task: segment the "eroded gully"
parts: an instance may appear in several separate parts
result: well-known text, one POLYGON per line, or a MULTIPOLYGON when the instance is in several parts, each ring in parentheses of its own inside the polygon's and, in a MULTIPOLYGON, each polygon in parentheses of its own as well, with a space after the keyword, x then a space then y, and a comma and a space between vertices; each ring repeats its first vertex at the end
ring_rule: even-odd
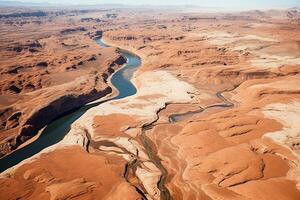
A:
MULTIPOLYGON (((88 152, 90 147, 94 150, 107 152, 107 150, 101 150, 101 147, 105 147, 107 148, 114 147, 120 150, 109 150, 109 152, 119 154, 130 155, 132 159, 125 165, 123 175, 126 181, 130 184, 135 187, 137 192, 140 194, 142 199, 151 199, 147 191, 143 185, 143 180, 139 180, 137 184, 136 181, 131 181, 138 179, 136 172, 137 168, 142 166, 144 160, 140 157, 141 151, 140 153, 137 147, 136 152, 131 152, 127 149, 111 141, 107 140, 97 141, 93 141, 87 132, 87 137, 89 141, 87 148, 88 152)), ((168 200, 172 199, 171 195, 166 185, 168 177, 168 172, 164 166, 162 165, 161 160, 157 154, 157 151, 155 145, 147 136, 146 133, 157 125, 160 124, 155 124, 159 119, 159 115, 160 111, 166 108, 170 104, 166 104, 165 107, 160 110, 156 113, 157 117, 154 121, 148 124, 144 124, 141 128, 141 132, 137 136, 135 139, 138 140, 148 157, 150 162, 152 162, 161 173, 159 181, 157 183, 157 187, 159 190, 160 194, 159 196, 161 200, 168 200)), ((183 120, 192 116, 203 112, 208 109, 213 108, 227 108, 235 106, 222 95, 223 92, 228 92, 235 89, 237 86, 233 88, 234 89, 221 91, 216 93, 216 97, 220 99, 222 103, 210 105, 204 108, 191 112, 184 113, 180 114, 176 114, 169 116, 169 123, 174 123, 183 120)), ((125 55, 128 60, 128 55, 125 55)), ((104 44, 106 48, 108 46, 104 44)))
MULTIPOLYGON (((32 156, 49 146, 53 145, 60 141, 69 132, 71 124, 81 116, 89 109, 98 105, 104 102, 97 103, 88 105, 74 112, 60 118, 49 124, 41 135, 36 141, 21 149, 14 152, 5 159, 0 161, 5 164, 1 168, 1 172, 32 156)), ((116 147, 121 150, 114 153, 118 153, 130 155, 133 158, 126 164, 123 175, 127 182, 134 186, 139 194, 140 194, 142 199, 148 199, 149 195, 147 191, 140 180, 138 184, 132 181, 132 177, 138 180, 136 173, 137 168, 142 165, 143 160, 139 156, 140 152, 133 153, 111 141, 101 140, 103 141, 93 141, 87 131, 86 135, 89 140, 85 149, 89 152, 91 147, 95 150, 102 151, 100 147, 116 147)), ((154 164, 160 172, 160 178, 157 183, 157 187, 160 193, 160 199, 165 200, 170 200, 172 198, 168 189, 165 185, 169 174, 162 164, 155 147, 151 140, 147 137, 146 132, 150 130, 157 125, 156 123, 159 118, 160 109, 157 113, 157 119, 151 123, 142 126, 140 134, 136 138, 142 146, 149 159, 148 161, 154 164)), ((122 55, 127 58, 127 64, 112 76, 111 82, 119 92, 117 96, 111 99, 104 101, 106 102, 112 100, 120 99, 136 94, 136 87, 129 81, 135 71, 141 64, 140 58, 133 54, 126 51, 121 51, 122 55), (123 75, 127 70, 132 73, 129 77, 123 75)), ((224 103, 209 106, 205 108, 196 111, 179 114, 176 114, 169 116, 169 122, 172 123, 180 121, 195 114, 200 113, 212 107, 231 107, 234 105, 222 96, 222 92, 219 92, 215 95, 224 103)), ((110 47, 98 39, 97 43, 104 48, 110 47)))

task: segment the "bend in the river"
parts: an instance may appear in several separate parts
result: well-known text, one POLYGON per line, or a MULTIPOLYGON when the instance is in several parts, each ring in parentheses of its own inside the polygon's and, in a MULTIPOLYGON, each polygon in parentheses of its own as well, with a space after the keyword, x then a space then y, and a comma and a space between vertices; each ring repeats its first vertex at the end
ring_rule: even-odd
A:
MULTIPOLYGON (((72 112, 66 115, 55 120, 46 127, 38 139, 22 148, 19 149, 4 157, 0 161, 0 173, 16 165, 26 159, 30 158, 44 149, 57 143, 62 140, 69 131, 72 123, 76 121, 80 117, 89 109, 98 105, 105 101, 85 105, 79 109, 72 112)), ((117 96, 107 100, 105 102, 112 100, 120 99, 126 97, 136 94, 136 89, 130 80, 135 70, 141 65, 141 61, 139 57, 126 51, 121 50, 122 56, 126 57, 127 61, 126 65, 112 75, 111 81, 114 86, 119 92, 117 96)), ((102 48, 110 47, 104 43, 100 39, 96 41, 102 48)))

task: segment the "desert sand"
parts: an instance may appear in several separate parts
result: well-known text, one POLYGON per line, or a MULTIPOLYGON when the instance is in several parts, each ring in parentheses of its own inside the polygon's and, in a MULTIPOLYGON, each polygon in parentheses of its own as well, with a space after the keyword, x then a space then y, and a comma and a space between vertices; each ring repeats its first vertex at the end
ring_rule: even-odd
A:
POLYGON ((105 10, 75 11, 45 11, 47 16, 17 18, 13 16, 0 19, 1 25, 5 31, 1 36, 1 107, 2 111, 1 152, 3 157, 37 134, 39 130, 59 115, 99 98, 116 95, 117 91, 111 85, 109 76, 126 62, 122 57, 118 48, 127 50, 139 56, 143 62, 131 80, 137 90, 136 94, 122 99, 108 101, 90 109, 75 121, 63 140, 1 174, 0 199, 145 199, 262 200, 300 200, 300 127, 298 123, 300 119, 300 13, 300 9, 237 12, 225 13, 188 12, 184 10, 137 9, 133 8, 110 9, 105 10), (92 40, 99 37, 113 47, 101 48, 92 40), (33 117, 49 115, 49 119, 42 122, 33 117), (70 101, 73 105, 62 110, 60 105, 70 101), (43 108, 49 106, 54 107, 54 112, 43 112, 43 108), (23 34, 17 34, 16 30, 21 30, 23 34), (71 96, 71 100, 63 98, 71 96))

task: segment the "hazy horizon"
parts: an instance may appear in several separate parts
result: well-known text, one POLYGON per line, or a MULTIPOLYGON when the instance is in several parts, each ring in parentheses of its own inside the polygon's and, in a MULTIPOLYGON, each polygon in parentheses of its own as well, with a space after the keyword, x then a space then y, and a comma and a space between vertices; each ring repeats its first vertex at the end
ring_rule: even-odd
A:
POLYGON ((300 6, 300 0, 254 0, 250 1, 232 0, 212 0, 208 1, 200 0, 187 0, 183 1, 175 0, 167 0, 163 1, 159 0, 153 0, 149 1, 145 0, 141 0, 137 2, 136 0, 88 0, 84 1, 76 0, 18 0, 6 0, 4 1, 0 0, 0 2, 9 2, 9 1, 13 2, 36 3, 62 4, 67 5, 85 5, 108 4, 113 4, 136 5, 156 5, 160 6, 167 5, 175 6, 186 5, 194 5, 204 7, 211 7, 233 9, 237 8, 244 9, 257 9, 262 8, 260 9, 273 8, 284 8, 289 7, 300 6))

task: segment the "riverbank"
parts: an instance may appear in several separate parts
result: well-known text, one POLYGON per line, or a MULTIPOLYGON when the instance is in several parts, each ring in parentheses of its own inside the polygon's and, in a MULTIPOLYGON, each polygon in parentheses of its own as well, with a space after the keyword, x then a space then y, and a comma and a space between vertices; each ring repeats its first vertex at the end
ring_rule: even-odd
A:
MULTIPOLYGON (((19 165, 29 162, 36 156, 40 155, 39 151, 46 152, 52 151, 53 147, 46 148, 49 146, 54 145, 58 142, 63 139, 69 130, 72 123, 89 109, 103 102, 113 99, 122 98, 122 95, 130 95, 135 93, 135 90, 129 91, 128 90, 124 93, 120 85, 117 85, 112 87, 114 87, 116 91, 120 90, 121 92, 115 92, 116 94, 110 98, 106 97, 100 98, 96 103, 87 105, 60 118, 54 121, 50 124, 40 133, 40 137, 38 137, 30 143, 20 149, 18 149, 11 154, 6 156, 0 160, 1 166, 1 171, 6 170, 11 167, 15 168, 18 163, 21 162, 19 165), (24 160, 32 156, 33 156, 30 160, 24 160)), ((127 83, 123 77, 123 73, 122 69, 132 67, 131 63, 126 62, 128 63, 122 67, 115 72, 113 76, 109 77, 107 81, 109 85, 113 85, 111 79, 116 76, 115 82, 123 82, 122 87, 130 86, 128 81, 127 83)), ((124 56, 127 56, 126 60, 130 61, 130 54, 124 54, 124 56)), ((112 70, 108 70, 110 73, 114 72, 113 68, 110 69, 112 70)), ((132 65, 135 67, 139 66, 139 63, 134 63, 137 65, 132 65)), ((110 65, 115 66, 116 64, 110 65)))
MULTIPOLYGON (((0 178, 0 199, 101 199, 105 200, 132 199, 142 200, 146 199, 203 200, 219 199, 226 200, 254 200, 258 199, 289 200, 300 199, 299 176, 299 136, 298 131, 300 93, 299 89, 299 36, 298 12, 294 9, 288 10, 256 11, 228 13, 205 13, 201 12, 185 13, 174 11, 144 8, 131 10, 120 8, 116 10, 84 11, 84 18, 74 13, 76 20, 70 15, 69 19, 94 29, 85 35, 94 38, 95 34, 103 36, 105 41, 136 53, 143 59, 143 65, 132 77, 130 89, 135 95, 121 99, 113 99, 91 109, 79 118, 62 119, 61 124, 71 124, 70 131, 61 143, 54 145, 53 149, 22 165, 0 178)), ((130 71, 123 70, 126 78, 131 76, 130 71)), ((104 48, 107 55, 114 48, 104 48)))
MULTIPOLYGON (((90 109, 72 125, 70 132, 66 135, 62 141, 44 150, 33 157, 6 171, 3 175, 16 173, 21 166, 33 164, 46 154, 63 149, 78 145, 87 149, 92 152, 103 151, 104 146, 98 147, 98 149, 89 149, 88 144, 93 142, 98 143, 104 140, 110 141, 112 143, 116 143, 117 147, 127 149, 128 155, 123 154, 116 154, 122 157, 128 162, 134 162, 128 157, 133 156, 142 166, 138 167, 136 171, 132 168, 127 170, 132 170, 129 176, 135 176, 141 181, 142 185, 135 185, 127 176, 128 183, 137 188, 147 197, 156 199, 159 198, 163 184, 157 188, 157 184, 162 176, 166 176, 166 171, 162 172, 161 166, 158 166, 159 160, 150 160, 155 157, 151 156, 154 147, 149 146, 145 147, 144 144, 150 144, 143 135, 144 141, 141 145, 138 141, 134 142, 130 141, 138 135, 142 135, 144 124, 150 124, 157 119, 157 113, 169 103, 174 102, 188 102, 192 101, 190 93, 194 93, 193 87, 185 83, 178 80, 169 73, 161 71, 155 72, 148 72, 133 78, 132 82, 138 87, 137 94, 122 100, 113 99, 90 109), (136 131, 127 129, 130 132, 140 131, 136 136, 132 135, 131 139, 125 137, 109 138, 104 137, 100 139, 97 131, 92 128, 98 124, 91 124, 98 116, 107 116, 113 114, 134 116, 134 120, 141 126, 136 131), (138 149, 138 155, 131 149, 138 149), (173 87, 170 87, 170 82, 173 87), (87 137, 87 134, 92 138, 87 137), (142 158, 138 156, 143 155, 142 158)), ((116 125, 117 121, 111 121, 116 125)), ((133 126, 130 122, 127 126, 133 126)), ((117 128, 121 131, 123 127, 117 128)), ((123 73, 123 71, 117 71, 123 73)))
MULTIPOLYGON (((2 83, 0 83, 1 96, 0 101, 1 125, 0 130, 1 134, 0 139, 0 157, 7 155, 18 148, 37 134, 45 126, 57 118, 90 102, 110 94, 112 90, 107 79, 115 69, 120 68, 125 62, 119 54, 115 52, 113 48, 104 50, 99 47, 90 36, 85 35, 89 30, 80 31, 75 30, 67 33, 58 31, 51 32, 51 36, 46 36, 39 32, 32 38, 40 38, 35 41, 28 40, 26 44, 22 43, 28 37, 20 38, 18 36, 14 39, 19 47, 21 52, 16 52, 6 48, 0 48, 0 54, 4 55, 1 66, 1 73, 2 83), (8 88, 15 88, 14 90, 6 89, 8 88)), ((63 29, 66 25, 62 23, 61 28, 63 29)), ((42 28, 47 28, 47 25, 43 25, 42 28)))

